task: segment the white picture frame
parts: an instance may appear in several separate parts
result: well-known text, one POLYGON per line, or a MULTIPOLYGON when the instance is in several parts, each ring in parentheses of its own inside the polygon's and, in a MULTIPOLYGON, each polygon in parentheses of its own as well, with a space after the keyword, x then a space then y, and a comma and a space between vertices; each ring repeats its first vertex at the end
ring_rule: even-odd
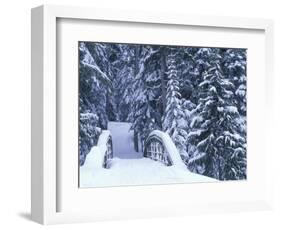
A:
MULTIPOLYGON (((175 215, 183 215, 191 213, 200 213, 222 211, 235 211, 268 209, 272 207, 272 192, 273 178, 271 164, 273 157, 271 146, 273 132, 271 132, 273 126, 271 117, 273 112, 274 101, 272 87, 274 83, 273 72, 273 21, 264 19, 257 19, 225 17, 178 15, 153 12, 133 12, 63 6, 45 5, 32 9, 32 140, 31 199, 31 211, 33 220, 42 224, 51 224, 116 219, 152 217, 161 217, 175 215), (264 59, 263 57, 264 73, 259 81, 259 87, 263 87, 260 97, 264 100, 263 104, 264 110, 260 116, 264 118, 264 123, 261 131, 265 132, 263 147, 265 164, 263 169, 264 175, 260 181, 255 180, 255 186, 249 185, 247 189, 263 188, 252 200, 239 196, 234 199, 206 199, 201 203, 197 202, 195 198, 193 203, 185 202, 181 203, 176 199, 171 199, 165 205, 160 203, 148 201, 149 206, 143 206, 139 203, 131 203, 129 196, 127 203, 112 210, 102 208, 102 203, 97 203, 94 208, 85 207, 85 201, 79 208, 73 200, 73 211, 60 209, 60 198, 69 191, 60 192, 63 178, 59 176, 60 168, 60 159, 57 154, 60 143, 58 143, 58 122, 57 117, 60 110, 57 100, 60 88, 57 83, 57 42, 58 22, 60 18, 75 20, 93 20, 102 21, 107 23, 120 22, 134 25, 134 23, 150 25, 154 27, 179 27, 183 30, 185 26, 197 27, 202 29, 215 28, 226 30, 260 31, 263 35, 264 47, 264 59)), ((113 193, 123 194, 123 198, 130 193, 143 193, 145 198, 160 191, 166 191, 171 194, 183 196, 174 192, 178 190, 187 191, 191 188, 184 185, 163 185, 156 188, 152 186, 127 187, 101 190, 87 190, 87 196, 94 194, 100 199, 108 193, 109 197, 113 193)), ((234 188, 241 192, 245 191, 239 188, 238 182, 226 182, 212 187, 208 184, 196 185, 192 194, 202 194, 201 190, 210 187, 211 193, 215 193, 227 187, 226 191, 234 188)), ((251 160, 250 165, 261 164, 251 160)), ((248 129, 254 129, 255 121, 248 129)), ((67 200, 71 202, 72 197, 70 195, 67 200)), ((253 137, 253 142, 260 140, 253 137)), ((70 202, 67 207, 72 205, 70 202)))

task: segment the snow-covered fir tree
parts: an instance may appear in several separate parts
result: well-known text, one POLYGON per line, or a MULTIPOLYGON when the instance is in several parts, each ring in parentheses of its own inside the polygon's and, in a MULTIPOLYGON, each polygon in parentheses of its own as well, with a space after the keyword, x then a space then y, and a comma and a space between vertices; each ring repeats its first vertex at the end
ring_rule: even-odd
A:
POLYGON ((224 52, 223 57, 223 69, 225 74, 234 85, 234 90, 236 103, 239 111, 242 116, 246 116, 246 54, 244 50, 242 49, 228 49, 224 52))
POLYGON ((132 85, 134 80, 135 74, 135 58, 134 45, 123 44, 118 45, 119 50, 116 62, 117 67, 117 71, 113 80, 114 88, 115 89, 114 94, 116 104, 117 108, 116 115, 116 121, 130 122, 129 115, 132 109, 133 101, 132 102, 133 90, 132 85))
POLYGON ((135 74, 134 80, 132 84, 133 93, 131 102, 132 104, 132 109, 129 118, 132 122, 132 129, 134 130, 135 134, 139 136, 141 144, 140 148, 143 150, 145 140, 151 131, 162 128, 158 125, 161 124, 161 115, 158 110, 156 106, 157 101, 159 101, 161 96, 161 85, 159 76, 156 69, 152 67, 155 65, 154 60, 153 60, 159 49, 155 49, 150 46, 143 46, 141 47, 135 47, 136 64, 135 69, 135 74))
POLYGON ((223 55, 223 69, 226 77, 232 82, 234 86, 232 90, 233 90, 235 100, 235 104, 239 113, 236 119, 237 129, 237 133, 242 137, 240 140, 241 146, 235 150, 237 154, 233 158, 233 162, 230 162, 229 165, 233 165, 239 162, 241 167, 235 171, 233 170, 230 172, 234 175, 231 176, 236 179, 242 179, 246 178, 246 164, 247 166, 246 157, 246 134, 247 136, 246 129, 246 118, 247 108, 246 101, 247 97, 246 92, 246 74, 247 70, 246 59, 246 53, 244 49, 226 49, 223 55))
POLYGON ((79 70, 79 75, 80 79, 79 83, 79 101, 80 123, 79 148, 80 160, 80 164, 83 164, 86 156, 90 150, 90 149, 97 141, 101 128, 106 128, 108 117, 107 119, 106 107, 104 106, 106 103, 107 93, 110 88, 111 81, 105 72, 100 66, 103 64, 104 69, 107 65, 102 62, 106 61, 104 49, 105 47, 101 44, 97 44, 80 42, 79 47, 79 53, 80 57, 79 70))
POLYGON ((196 154, 191 158, 189 163, 192 167, 193 164, 199 164, 201 172, 206 175, 222 180, 239 179, 245 179, 246 175, 245 137, 241 135, 237 121, 239 117, 239 113, 234 100, 233 85, 230 80, 223 75, 221 64, 222 57, 220 55, 218 49, 209 49, 209 69, 203 73, 203 80, 199 85, 199 103, 196 109, 198 116, 194 118, 194 120, 192 124, 193 132, 189 133, 189 141, 196 146, 196 154))
POLYGON ((181 96, 179 92, 179 85, 175 58, 176 60, 176 53, 172 48, 167 58, 167 66, 168 70, 167 75, 168 80, 167 84, 166 103, 165 110, 163 116, 163 123, 162 121, 163 130, 169 134, 179 150, 181 155, 186 155, 186 148, 187 134, 184 129, 185 121, 184 113, 180 106, 180 98, 181 96))

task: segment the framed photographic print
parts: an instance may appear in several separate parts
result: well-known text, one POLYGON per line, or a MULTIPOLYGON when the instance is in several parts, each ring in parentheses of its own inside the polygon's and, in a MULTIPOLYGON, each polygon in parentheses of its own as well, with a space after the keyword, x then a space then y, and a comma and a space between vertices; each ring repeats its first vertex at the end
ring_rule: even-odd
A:
POLYGON ((222 17, 206 17, 138 12, 105 11, 97 9, 57 6, 43 6, 32 9, 32 219, 43 224, 174 215, 200 212, 252 210, 271 208, 272 179, 270 165, 272 153, 270 147, 272 100, 273 68, 272 64, 273 50, 273 26, 271 20, 222 17))
POLYGON ((206 182, 221 180, 245 180, 247 175, 246 138, 246 74, 247 70, 246 49, 230 48, 219 48, 137 44, 106 43, 78 41, 79 51, 79 168, 80 188, 87 187, 156 184, 206 182))

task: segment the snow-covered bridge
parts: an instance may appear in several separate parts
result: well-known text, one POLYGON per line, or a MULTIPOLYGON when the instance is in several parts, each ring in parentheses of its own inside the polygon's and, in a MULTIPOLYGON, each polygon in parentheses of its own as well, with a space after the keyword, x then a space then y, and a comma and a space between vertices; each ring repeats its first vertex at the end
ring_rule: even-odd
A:
POLYGON ((80 187, 102 187, 109 186, 132 185, 164 184, 171 183, 211 182, 216 180, 211 178, 192 173, 188 171, 179 154, 175 145, 168 134, 157 130, 153 131, 149 136, 146 141, 144 153, 136 152, 134 148, 133 133, 130 129, 130 123, 114 122, 109 122, 108 129, 103 131, 99 138, 98 144, 92 148, 86 159, 84 165, 80 167, 80 187))

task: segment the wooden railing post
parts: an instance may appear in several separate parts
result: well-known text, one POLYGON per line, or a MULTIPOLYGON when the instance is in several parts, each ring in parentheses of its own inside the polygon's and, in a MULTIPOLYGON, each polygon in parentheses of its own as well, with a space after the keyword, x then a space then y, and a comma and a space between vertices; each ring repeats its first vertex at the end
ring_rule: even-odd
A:
POLYGON ((106 144, 107 148, 104 156, 103 167, 108 169, 109 167, 110 169, 111 160, 113 157, 113 150, 112 139, 110 135, 109 137, 106 144))

